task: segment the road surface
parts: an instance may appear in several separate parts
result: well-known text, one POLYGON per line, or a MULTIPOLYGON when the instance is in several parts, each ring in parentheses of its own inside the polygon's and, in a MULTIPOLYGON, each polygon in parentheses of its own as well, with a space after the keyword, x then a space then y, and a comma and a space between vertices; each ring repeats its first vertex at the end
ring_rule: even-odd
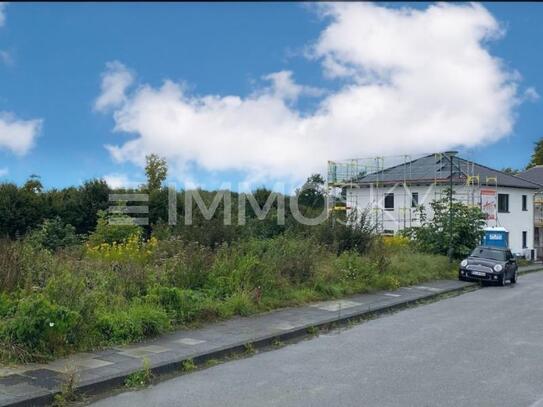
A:
POLYGON ((466 406, 543 407, 543 272, 521 276, 516 286, 491 287, 385 316, 348 329, 330 333, 277 350, 258 354, 250 358, 234 361, 173 379, 141 391, 124 393, 95 402, 94 407, 207 406, 211 407, 226 406, 296 406, 327 407, 334 406, 379 407, 466 406))

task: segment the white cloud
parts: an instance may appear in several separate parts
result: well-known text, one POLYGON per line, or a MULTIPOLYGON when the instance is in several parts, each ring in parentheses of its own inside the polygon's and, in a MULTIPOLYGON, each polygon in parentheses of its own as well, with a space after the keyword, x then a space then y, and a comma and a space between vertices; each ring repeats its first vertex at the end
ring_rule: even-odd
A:
POLYGON ((101 94, 96 100, 94 106, 95 110, 103 112, 121 105, 126 99, 125 91, 126 91, 134 81, 134 76, 123 64, 117 61, 113 61, 106 64, 106 70, 102 75, 101 90, 101 94))
POLYGON ((21 120, 11 113, 5 112, 0 112, 0 149, 6 149, 18 155, 24 155, 32 148, 39 133, 42 125, 42 120, 38 119, 28 120, 21 120))
POLYGON ((523 96, 523 100, 533 102, 537 101, 540 97, 539 93, 537 91, 534 87, 529 87, 524 91, 523 96))
MULTIPOLYGON (((134 134, 134 138, 120 145, 106 147, 117 161, 129 161, 142 165, 145 154, 152 152, 165 156, 173 167, 185 174, 196 168, 212 171, 239 170, 252 179, 301 181, 311 172, 323 170, 327 161, 362 156, 430 152, 494 142, 511 132, 514 121, 514 108, 520 102, 516 85, 519 79, 486 49, 485 42, 503 35, 500 25, 482 5, 437 4, 422 10, 389 8, 367 3, 333 3, 316 7, 328 24, 311 48, 312 58, 321 63, 324 72, 331 77, 341 77, 343 85, 339 90, 327 93, 313 113, 303 114, 291 103, 311 88, 295 83, 289 70, 264 76, 273 84, 244 97, 233 95, 191 96, 183 85, 166 80, 158 89, 145 84, 126 96, 127 79, 115 94, 118 106, 114 111, 115 131, 134 134)), ((103 86, 101 98, 108 100, 109 88, 103 86)))
POLYGON ((6 176, 9 172, 8 168, 0 168, 0 177, 2 177, 6 176))
POLYGON ((131 180, 129 176, 125 174, 119 173, 113 173, 111 174, 106 174, 103 178, 106 182, 110 188, 114 189, 123 188, 136 188, 144 182, 139 182, 131 180))
POLYGON ((272 86, 264 91, 268 92, 277 97, 289 101, 293 101, 297 99, 302 95, 312 96, 316 97, 324 94, 323 90, 313 87, 300 85, 294 82, 292 77, 293 75, 291 71, 280 71, 263 76, 263 79, 271 82, 272 86))
POLYGON ((5 7, 7 3, 3 2, 0 2, 0 27, 4 25, 5 23, 6 18, 5 15, 5 7))

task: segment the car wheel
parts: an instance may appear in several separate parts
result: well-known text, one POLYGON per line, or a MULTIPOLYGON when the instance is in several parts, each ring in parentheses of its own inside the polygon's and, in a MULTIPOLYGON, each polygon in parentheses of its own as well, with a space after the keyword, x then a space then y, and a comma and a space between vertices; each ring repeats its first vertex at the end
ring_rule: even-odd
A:
POLYGON ((511 284, 516 284, 517 280, 517 272, 516 270, 510 280, 511 284))
POLYGON ((500 280, 500 285, 502 286, 506 286, 507 276, 506 278, 506 274, 505 272, 500 280))

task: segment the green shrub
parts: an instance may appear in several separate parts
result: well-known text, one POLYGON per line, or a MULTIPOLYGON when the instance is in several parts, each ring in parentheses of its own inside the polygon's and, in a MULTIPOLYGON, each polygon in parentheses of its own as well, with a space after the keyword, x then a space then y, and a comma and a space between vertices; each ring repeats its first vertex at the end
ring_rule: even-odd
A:
POLYGON ((35 287, 44 287, 54 268, 55 264, 59 259, 54 257, 50 252, 44 249, 36 247, 22 241, 17 241, 13 242, 6 240, 0 240, 0 291, 13 291, 23 288, 31 289, 35 287))
POLYGON ((104 343, 121 343, 141 341, 146 338, 155 336, 168 330, 170 326, 170 322, 168 316, 164 310, 154 304, 135 303, 126 310, 116 310, 103 312, 98 318, 96 327, 98 332, 101 336, 104 343))
MULTIPOLYGON (((195 242, 185 243, 181 242, 176 245, 177 249, 167 264, 169 277, 172 284, 177 287, 189 289, 199 289, 206 285, 213 259, 213 255, 211 251, 208 247, 199 244, 195 242)), ((165 245, 161 241, 161 246, 165 245)))
POLYGON ((236 293, 229 297, 221 304, 220 309, 220 313, 221 317, 225 318, 230 317, 234 315, 247 316, 255 313, 258 309, 254 303, 251 297, 248 293, 244 292, 239 292, 241 293, 236 293))
POLYGON ((20 300, 16 310, 12 317, 4 321, 0 335, 3 341, 21 346, 36 356, 50 356, 64 351, 72 345, 76 343, 79 318, 78 314, 64 307, 53 304, 42 295, 37 294, 20 300))
POLYGON ((1 292, 0 297, 0 319, 4 320, 4 319, 8 318, 13 315, 16 310, 16 303, 6 294, 1 292))
POLYGON ((79 243, 79 239, 76 234, 73 226, 68 224, 64 224, 60 218, 57 217, 53 219, 47 219, 35 230, 31 232, 27 239, 29 243, 38 247, 50 250, 51 251, 55 251, 61 248, 77 245, 79 243))
POLYGON ((89 236, 88 241, 91 246, 97 246, 104 243, 111 244, 125 242, 132 236, 136 236, 140 237, 142 234, 142 229, 133 223, 133 219, 126 215, 118 214, 114 216, 109 214, 105 211, 99 211, 96 228, 89 236))
POLYGON ((363 279, 369 283, 374 279, 377 273, 376 265, 367 257, 363 257, 352 251, 345 251, 334 260, 334 266, 340 279, 344 281, 354 281, 363 279))
POLYGON ((208 299, 204 293, 198 291, 181 289, 173 287, 155 286, 146 297, 147 302, 159 305, 169 316, 172 319, 178 322, 186 323, 195 320, 206 306, 208 299))

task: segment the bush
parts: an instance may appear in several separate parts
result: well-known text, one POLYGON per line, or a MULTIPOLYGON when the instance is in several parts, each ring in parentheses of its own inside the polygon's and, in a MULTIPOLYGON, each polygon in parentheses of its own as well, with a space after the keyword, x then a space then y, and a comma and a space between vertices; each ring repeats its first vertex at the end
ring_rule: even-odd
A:
POLYGON ((145 298, 146 302, 158 305, 165 310, 169 317, 177 322, 186 323, 195 320, 202 310, 204 309, 208 299, 204 293, 188 289, 183 289, 160 286, 155 286, 145 298))
POLYGON ((38 294, 33 296, 21 299, 13 316, 2 322, 0 337, 3 341, 21 346, 37 358, 62 353, 68 348, 76 343, 79 318, 78 314, 64 307, 53 304, 43 296, 38 294))
POLYGON ((95 231, 91 233, 88 239, 90 246, 97 246, 101 244, 106 244, 121 243, 126 241, 133 236, 141 237, 143 232, 141 228, 133 223, 133 219, 125 215, 108 216, 108 213, 104 211, 99 211, 98 214, 97 225, 95 231))
POLYGON ((55 251, 60 248, 76 245, 80 242, 75 232, 75 228, 71 225, 63 223, 59 217, 52 219, 47 219, 41 224, 39 228, 30 233, 28 239, 29 243, 41 248, 47 249, 51 251, 55 251))
MULTIPOLYGON (((207 247, 195 242, 186 243, 177 241, 177 244, 172 244, 170 240, 169 245, 173 245, 177 249, 170 255, 172 256, 166 263, 170 283, 179 288, 194 289, 200 289, 206 285, 208 277, 214 258, 212 251, 207 247)), ((160 246, 162 249, 165 244, 161 242, 160 246)))
POLYGON ((146 338, 155 336, 168 330, 170 326, 170 322, 166 312, 157 305, 142 303, 135 303, 126 310, 120 310, 106 311, 99 315, 96 328, 104 343, 109 344, 133 342, 140 341, 146 338))
POLYGON ((344 281, 354 281, 363 280, 370 284, 377 274, 377 270, 375 264, 373 264, 369 258, 360 256, 356 253, 351 251, 349 252, 345 252, 335 259, 334 266, 339 278, 344 281))
POLYGON ((403 234, 411 239, 419 250, 424 252, 444 255, 448 255, 449 247, 451 240, 451 236, 450 232, 452 228, 452 251, 451 255, 458 258, 466 257, 470 254, 474 247, 480 243, 484 233, 483 229, 485 222, 485 215, 480 208, 466 205, 456 200, 453 200, 452 207, 452 217, 453 221, 451 226, 449 206, 450 191, 448 191, 449 196, 431 203, 432 211, 433 215, 432 219, 428 219, 422 207, 420 215, 421 219, 421 226, 404 229, 403 234))
POLYGON ((8 292, 23 288, 31 289, 37 287, 44 287, 54 268, 59 259, 54 257, 49 251, 31 245, 23 241, 18 241, 0 240, 0 291, 4 290, 8 292))
POLYGON ((89 257, 108 261, 121 262, 135 262, 143 264, 149 261, 152 257, 157 246, 158 242, 156 238, 152 237, 147 241, 142 241, 140 233, 129 235, 125 240, 118 242, 106 243, 106 242, 96 245, 89 244, 87 247, 87 254, 89 257))

